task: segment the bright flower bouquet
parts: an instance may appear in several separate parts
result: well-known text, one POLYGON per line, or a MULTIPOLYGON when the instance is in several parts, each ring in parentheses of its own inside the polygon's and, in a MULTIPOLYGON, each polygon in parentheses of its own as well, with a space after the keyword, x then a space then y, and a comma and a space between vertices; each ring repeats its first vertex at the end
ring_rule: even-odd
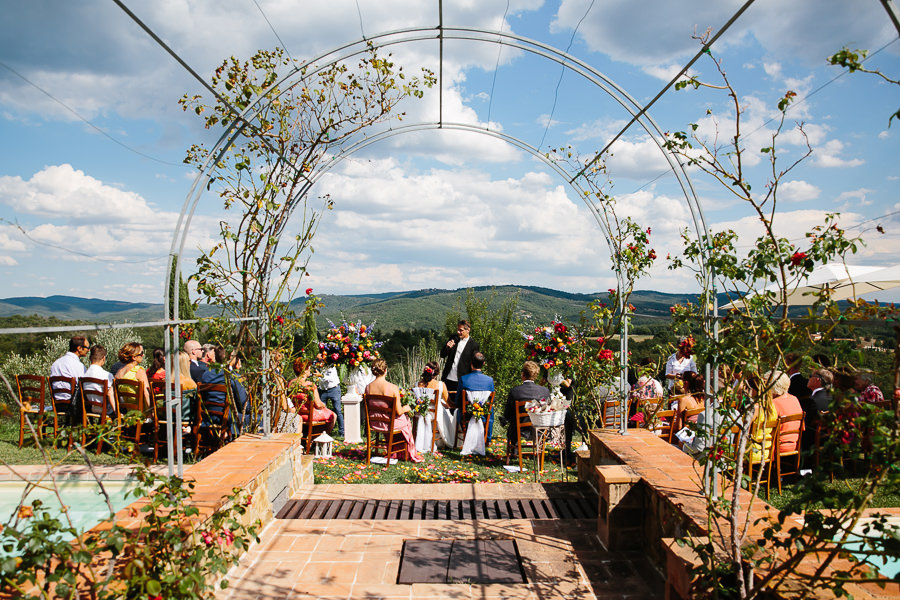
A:
POLYGON ((432 398, 428 394, 418 398, 413 390, 401 390, 403 404, 407 405, 411 407, 410 415, 415 416, 426 416, 431 412, 432 404, 432 398))
POLYGON ((486 419, 488 415, 487 407, 483 404, 477 402, 473 402, 467 405, 467 410, 466 419, 474 418, 477 419, 486 419))
POLYGON ((343 322, 339 327, 329 320, 330 329, 326 336, 324 341, 319 343, 318 362, 326 367, 345 365, 350 368, 354 368, 369 364, 380 356, 378 349, 382 346, 382 342, 375 341, 371 334, 372 326, 366 326, 360 322, 352 323, 343 322))
POLYGON ((530 360, 537 362, 541 367, 547 370, 558 368, 567 369, 572 366, 572 361, 569 355, 569 347, 575 343, 575 339, 569 332, 567 327, 561 322, 554 321, 548 326, 534 328, 534 334, 525 334, 525 348, 530 360))

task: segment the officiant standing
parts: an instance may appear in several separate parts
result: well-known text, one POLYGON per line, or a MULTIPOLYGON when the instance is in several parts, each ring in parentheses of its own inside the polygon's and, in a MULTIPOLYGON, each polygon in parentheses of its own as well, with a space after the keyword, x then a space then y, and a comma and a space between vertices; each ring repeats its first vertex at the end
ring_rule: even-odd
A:
POLYGON ((444 347, 441 348, 440 355, 445 361, 441 379, 445 384, 448 390, 453 393, 454 398, 461 377, 471 372, 471 364, 475 353, 479 351, 479 344, 470 337, 471 326, 467 320, 459 320, 457 327, 457 333, 449 338, 444 347))

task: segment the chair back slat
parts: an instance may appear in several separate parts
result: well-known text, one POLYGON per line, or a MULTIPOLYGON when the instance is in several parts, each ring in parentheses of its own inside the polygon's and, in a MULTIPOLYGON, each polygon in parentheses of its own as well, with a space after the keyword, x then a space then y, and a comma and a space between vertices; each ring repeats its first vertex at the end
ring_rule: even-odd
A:
POLYGON ((395 402, 395 397, 365 393, 363 397, 366 416, 367 428, 366 434, 367 440, 367 462, 371 460, 372 451, 383 446, 389 465, 392 456, 399 453, 404 454, 409 459, 408 449, 405 440, 400 431, 394 429, 394 424, 397 418, 395 402))
POLYGON ((108 397, 109 383, 108 379, 92 378, 85 377, 81 379, 81 388, 83 425, 86 425, 87 418, 94 416, 99 417, 105 421, 105 417, 108 413, 108 397))
POLYGON ((43 414, 45 408, 46 398, 46 379, 42 376, 23 374, 15 376, 19 399, 23 407, 26 412, 34 412, 39 414, 43 414))
POLYGON ((75 377, 59 376, 51 376, 49 379, 49 390, 51 395, 54 411, 60 416, 68 414, 76 392, 77 384, 75 377))

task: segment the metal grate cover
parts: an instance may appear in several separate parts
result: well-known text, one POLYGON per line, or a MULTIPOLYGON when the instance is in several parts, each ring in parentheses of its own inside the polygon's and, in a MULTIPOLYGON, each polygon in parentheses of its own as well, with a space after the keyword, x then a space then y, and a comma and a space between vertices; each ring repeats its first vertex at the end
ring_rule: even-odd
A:
POLYGON ((466 500, 333 500, 293 499, 288 501, 275 516, 279 519, 412 520, 464 520, 519 519, 535 520, 550 519, 596 519, 598 515, 596 503, 580 497, 565 498, 466 500))

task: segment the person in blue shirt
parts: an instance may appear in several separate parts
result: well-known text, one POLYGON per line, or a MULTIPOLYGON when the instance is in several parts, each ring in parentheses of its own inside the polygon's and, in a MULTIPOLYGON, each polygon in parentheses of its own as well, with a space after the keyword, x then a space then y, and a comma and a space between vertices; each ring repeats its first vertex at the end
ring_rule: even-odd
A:
MULTIPOLYGON (((474 391, 495 391, 493 379, 482 372, 482 369, 486 361, 484 354, 479 351, 474 354, 471 363, 471 371, 459 379, 457 393, 461 395, 463 390, 474 391)), ((492 438, 493 410, 488 421, 487 429, 488 431, 488 439, 492 438)))
MULTIPOLYGON (((228 372, 234 404, 231 412, 237 412, 237 418, 233 415, 229 418, 232 437, 237 437, 248 424, 250 415, 247 409, 247 391, 239 381, 237 371, 240 367, 240 358, 236 356, 228 372)), ((208 370, 204 371, 201 376, 200 383, 217 384, 226 384, 224 365, 228 362, 228 355, 226 349, 218 345, 215 349, 215 363, 211 363, 208 370)), ((204 403, 216 403, 223 404, 227 400, 221 392, 204 392, 203 399, 204 403)))

